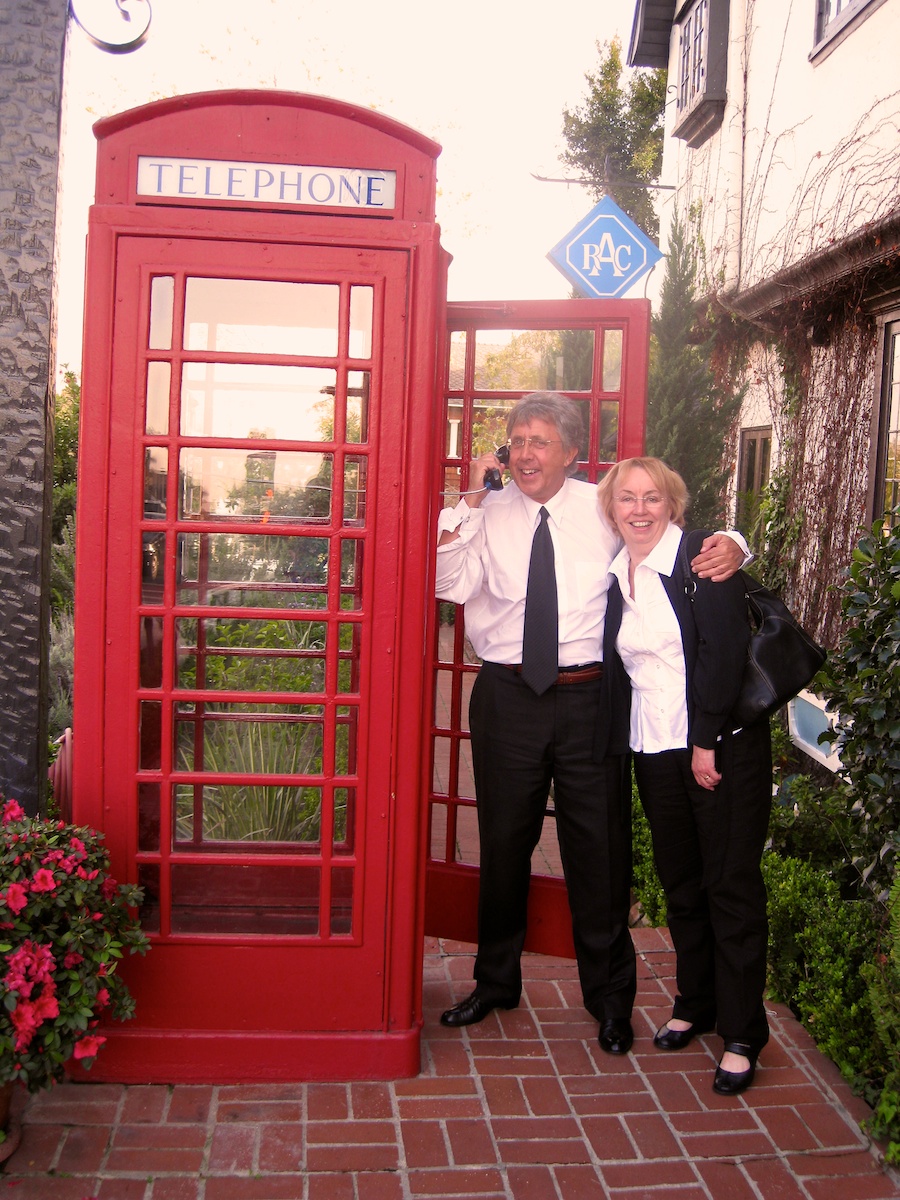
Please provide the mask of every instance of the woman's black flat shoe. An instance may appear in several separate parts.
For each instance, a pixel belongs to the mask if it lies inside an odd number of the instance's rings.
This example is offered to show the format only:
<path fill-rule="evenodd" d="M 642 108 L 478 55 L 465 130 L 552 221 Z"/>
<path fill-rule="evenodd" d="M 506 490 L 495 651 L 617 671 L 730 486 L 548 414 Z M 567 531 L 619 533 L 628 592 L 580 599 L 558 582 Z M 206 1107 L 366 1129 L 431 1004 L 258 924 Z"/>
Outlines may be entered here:
<path fill-rule="evenodd" d="M 710 1021 L 695 1022 L 688 1030 L 674 1030 L 666 1026 L 658 1030 L 653 1040 L 655 1046 L 664 1050 L 679 1050 L 688 1046 L 694 1037 L 710 1032 L 714 1026 L 714 1022 Z"/>
<path fill-rule="evenodd" d="M 755 1073 L 757 1059 L 759 1051 L 747 1044 L 738 1042 L 725 1042 L 724 1047 L 724 1052 L 728 1052 L 748 1058 L 750 1064 L 747 1070 L 735 1072 L 725 1070 L 721 1066 L 717 1066 L 713 1084 L 713 1090 L 720 1095 L 733 1096 L 739 1094 L 748 1088 L 753 1081 Z"/>

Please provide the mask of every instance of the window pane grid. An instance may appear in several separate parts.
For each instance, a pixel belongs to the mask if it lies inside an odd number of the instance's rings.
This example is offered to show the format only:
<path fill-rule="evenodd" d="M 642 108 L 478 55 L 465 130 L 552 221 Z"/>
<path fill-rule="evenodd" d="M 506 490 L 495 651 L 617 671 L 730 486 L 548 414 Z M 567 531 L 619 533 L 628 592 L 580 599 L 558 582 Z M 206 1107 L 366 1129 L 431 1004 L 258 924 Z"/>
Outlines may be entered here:
<path fill-rule="evenodd" d="M 863 10 L 872 0 L 818 0 L 816 26 L 816 39 L 817 43 L 835 34 L 850 22 L 854 14 Z"/>
<path fill-rule="evenodd" d="M 140 755 L 136 780 L 147 926 L 160 933 L 290 934 L 328 939 L 355 936 L 358 759 L 361 732 L 360 671 L 363 652 L 364 551 L 376 289 L 368 285 L 175 276 L 152 279 L 147 349 L 142 525 L 143 605 L 168 606 L 165 615 L 141 614 L 139 668 Z"/>
<path fill-rule="evenodd" d="M 706 68 L 708 44 L 708 0 L 698 0 L 697 4 L 692 8 L 685 18 L 680 30 L 680 57 L 678 107 L 681 112 L 689 110 L 698 98 L 702 97 L 706 90 Z"/>
<path fill-rule="evenodd" d="M 450 329 L 445 394 L 441 505 L 453 506 L 460 492 L 477 484 L 469 478 L 469 462 L 477 455 L 505 442 L 508 410 L 529 391 L 552 390 L 568 395 L 582 411 L 583 434 L 578 450 L 578 478 L 597 481 L 607 465 L 628 454 L 640 452 L 627 421 L 627 370 L 630 333 L 626 322 L 617 319 L 608 325 L 591 322 L 575 329 L 570 325 L 515 326 L 515 315 L 509 326 L 480 321 L 477 315 L 462 328 Z M 439 602 L 434 653 L 433 724 L 430 800 L 429 855 L 433 863 L 477 865 L 476 814 L 467 709 L 479 662 L 464 634 L 462 611 L 452 604 Z M 562 877 L 556 849 L 536 858 L 535 869 L 543 874 Z M 551 831 L 549 841 L 555 846 L 555 834 Z"/>

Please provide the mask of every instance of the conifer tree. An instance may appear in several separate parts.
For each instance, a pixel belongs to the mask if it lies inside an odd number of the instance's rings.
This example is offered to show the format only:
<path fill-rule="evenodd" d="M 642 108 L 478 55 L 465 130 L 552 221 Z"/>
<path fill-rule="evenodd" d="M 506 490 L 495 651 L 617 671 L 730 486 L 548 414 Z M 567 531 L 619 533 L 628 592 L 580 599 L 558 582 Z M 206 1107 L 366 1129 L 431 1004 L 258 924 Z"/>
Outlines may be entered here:
<path fill-rule="evenodd" d="M 712 339 L 696 345 L 695 253 L 685 239 L 684 227 L 677 215 L 669 231 L 667 259 L 658 312 L 653 317 L 647 417 L 647 453 L 662 458 L 685 479 L 691 498 L 688 516 L 691 527 L 720 529 L 725 518 L 725 486 L 731 472 L 722 462 L 730 428 L 739 409 L 743 392 L 731 393 L 718 385 L 711 367 Z"/>

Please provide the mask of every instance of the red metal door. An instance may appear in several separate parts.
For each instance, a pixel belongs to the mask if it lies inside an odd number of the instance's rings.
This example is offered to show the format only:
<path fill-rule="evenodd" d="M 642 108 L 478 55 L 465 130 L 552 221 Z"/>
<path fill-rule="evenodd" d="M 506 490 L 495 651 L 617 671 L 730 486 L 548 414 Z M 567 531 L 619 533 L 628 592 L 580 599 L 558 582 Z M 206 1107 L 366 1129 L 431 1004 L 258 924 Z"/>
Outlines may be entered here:
<path fill-rule="evenodd" d="M 579 477 L 594 482 L 615 460 L 643 453 L 650 310 L 648 301 L 572 301 L 448 305 L 443 452 L 441 459 L 441 506 L 451 505 L 469 485 L 468 464 L 473 457 L 506 441 L 506 412 L 519 398 L 531 391 L 548 389 L 562 392 L 583 406 L 584 438 L 579 454 Z M 434 685 L 431 787 L 429 797 L 429 846 L 426 881 L 426 933 L 475 942 L 477 935 L 478 840 L 468 724 L 469 697 L 479 663 L 464 635 L 462 610 L 451 604 L 439 603 L 433 659 Z M 574 957 L 569 916 L 555 830 L 551 794 L 542 839 L 534 854 L 526 948 L 549 954 Z"/>
<path fill-rule="evenodd" d="M 398 432 L 384 425 L 403 388 L 408 257 L 405 252 L 124 236 L 117 246 L 112 365 L 106 578 L 104 735 L 105 829 L 114 856 L 133 865 L 146 894 L 141 920 L 153 937 L 153 950 L 141 965 L 141 1026 L 205 1031 L 247 1029 L 247 1063 L 277 1031 L 379 1030 L 386 1022 L 385 915 L 390 903 L 388 836 L 391 781 L 393 642 L 397 598 L 399 505 L 396 472 L 380 468 Z"/>

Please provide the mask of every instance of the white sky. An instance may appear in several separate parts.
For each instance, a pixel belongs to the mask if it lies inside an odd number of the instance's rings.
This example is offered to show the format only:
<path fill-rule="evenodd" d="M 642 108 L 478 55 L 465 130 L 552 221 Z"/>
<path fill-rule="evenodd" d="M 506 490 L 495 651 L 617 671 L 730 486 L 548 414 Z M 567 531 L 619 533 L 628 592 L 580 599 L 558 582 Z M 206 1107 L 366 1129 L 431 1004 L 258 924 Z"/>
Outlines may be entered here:
<path fill-rule="evenodd" d="M 454 0 L 440 7 L 418 0 L 151 0 L 152 19 L 146 43 L 129 54 L 110 54 L 93 45 L 77 25 L 70 24 L 64 91 L 64 121 L 57 270 L 59 313 L 57 361 L 80 374 L 84 257 L 88 209 L 93 200 L 95 141 L 90 127 L 101 117 L 170 95 L 232 87 L 268 87 L 327 95 L 384 112 L 440 142 L 437 212 L 444 247 L 453 255 L 448 284 L 450 300 L 564 299 L 571 291 L 567 281 L 545 254 L 592 208 L 593 201 L 582 187 L 536 182 L 531 173 L 559 177 L 567 173 L 559 161 L 563 109 L 579 106 L 586 91 L 584 75 L 598 65 L 597 45 L 618 34 L 627 48 L 636 0 L 563 0 L 559 5 L 523 0 Z"/>

